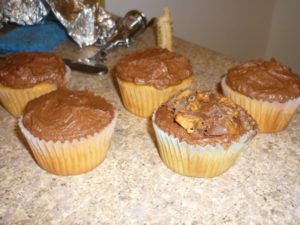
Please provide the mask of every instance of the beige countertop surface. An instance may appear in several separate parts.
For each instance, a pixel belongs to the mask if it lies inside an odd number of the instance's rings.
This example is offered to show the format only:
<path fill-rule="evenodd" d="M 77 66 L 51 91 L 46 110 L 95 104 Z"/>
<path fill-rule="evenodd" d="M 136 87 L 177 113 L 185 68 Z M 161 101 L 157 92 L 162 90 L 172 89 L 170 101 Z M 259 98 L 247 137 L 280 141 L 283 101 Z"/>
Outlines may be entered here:
<path fill-rule="evenodd" d="M 95 76 L 73 71 L 69 88 L 86 89 L 104 97 L 117 108 L 119 115 L 111 146 L 103 163 L 95 169 L 83 175 L 65 177 L 52 175 L 41 169 L 35 162 L 16 128 L 17 120 L 0 106 L 0 224 L 165 224 L 205 224 L 209 225 L 234 224 L 259 224 L 263 225 L 274 224 L 300 224 L 300 109 L 296 114 L 287 129 L 279 133 L 269 134 L 258 134 L 241 154 L 235 164 L 225 173 L 218 177 L 208 179 L 184 177 L 169 170 L 163 163 L 158 154 L 150 121 L 133 115 L 125 111 L 110 73 L 104 76 Z M 216 89 L 222 75 L 226 74 L 226 70 L 239 62 L 212 51 L 174 37 L 174 51 L 180 53 L 190 59 L 196 78 L 194 85 L 201 89 Z M 120 48 L 109 54 L 107 64 L 112 72 L 116 61 L 127 52 L 155 46 L 153 34 L 151 29 L 137 39 L 132 48 Z M 67 57 L 76 58 L 91 55 L 96 51 L 93 47 L 81 49 L 71 42 L 64 42 L 55 51 Z"/>

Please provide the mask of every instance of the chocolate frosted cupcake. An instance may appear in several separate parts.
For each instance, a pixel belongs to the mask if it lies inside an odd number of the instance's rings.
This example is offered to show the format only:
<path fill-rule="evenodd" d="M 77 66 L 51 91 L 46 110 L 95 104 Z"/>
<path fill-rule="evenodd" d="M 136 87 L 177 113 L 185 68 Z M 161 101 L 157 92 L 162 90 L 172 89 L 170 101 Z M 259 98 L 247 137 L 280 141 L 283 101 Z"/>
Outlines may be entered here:
<path fill-rule="evenodd" d="M 224 94 L 230 97 L 235 102 L 245 108 L 248 113 L 251 114 L 258 124 L 260 132 L 275 132 L 283 130 L 288 124 L 300 103 L 300 80 L 299 76 L 293 73 L 290 68 L 283 66 L 274 59 L 269 60 L 271 61 L 265 61 L 257 60 L 244 63 L 229 70 L 228 73 L 221 83 Z"/>
<path fill-rule="evenodd" d="M 212 177 L 217 176 L 223 173 L 231 167 L 239 155 L 245 144 L 251 140 L 256 134 L 257 130 L 255 121 L 246 112 L 227 97 L 211 92 L 194 91 L 190 89 L 186 89 L 160 106 L 154 114 L 152 120 L 158 144 L 158 149 L 161 157 L 166 166 L 177 173 L 188 176 L 199 177 Z"/>
<path fill-rule="evenodd" d="M 29 102 L 25 109 L 24 115 L 19 120 L 19 126 L 26 139 L 30 146 L 37 163 L 44 169 L 49 172 L 60 175 L 72 175 L 86 172 L 98 166 L 104 159 L 110 145 L 112 136 L 116 121 L 117 113 L 113 106 L 101 97 L 86 91 L 80 91 L 63 89 L 59 89 L 39 97 Z"/>
<path fill-rule="evenodd" d="M 159 105 L 180 90 L 189 86 L 192 81 L 192 70 L 190 62 L 184 57 L 178 54 L 171 52 L 166 49 L 154 48 L 131 53 L 126 55 L 121 59 L 118 62 L 116 66 L 116 74 L 123 103 L 126 109 L 136 115 L 148 118 Z"/>
<path fill-rule="evenodd" d="M 31 52 L 23 52 L 12 54 L 4 60 L 0 61 L 0 99 L 3 105 L 12 115 L 17 116 L 21 115 L 28 101 L 63 86 L 65 86 L 70 75 L 70 70 L 64 63 L 62 58 L 51 53 Z"/>

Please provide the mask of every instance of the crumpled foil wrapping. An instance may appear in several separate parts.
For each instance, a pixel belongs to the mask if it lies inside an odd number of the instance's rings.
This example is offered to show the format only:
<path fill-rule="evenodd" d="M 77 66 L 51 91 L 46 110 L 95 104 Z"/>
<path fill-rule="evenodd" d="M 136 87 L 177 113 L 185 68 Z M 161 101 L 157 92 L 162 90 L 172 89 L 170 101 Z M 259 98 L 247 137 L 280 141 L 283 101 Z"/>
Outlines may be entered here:
<path fill-rule="evenodd" d="M 22 25 L 32 25 L 41 22 L 49 12 L 51 10 L 59 21 L 66 29 L 70 37 L 81 47 L 91 45 L 95 43 L 98 45 L 102 46 L 106 44 L 116 32 L 117 27 L 116 23 L 116 19 L 102 8 L 97 0 L 22 0 L 0 0 L 0 29 L 2 26 L 1 22 L 5 23 L 10 22 Z"/>
<path fill-rule="evenodd" d="M 73 39 L 80 47 L 90 45 L 96 43 L 100 45 L 104 45 L 113 35 L 116 31 L 116 22 L 112 15 L 105 11 L 99 4 L 98 0 L 67 0 L 63 1 L 57 0 L 46 0 L 50 6 L 53 12 L 57 18 L 63 25 L 67 29 L 68 33 Z"/>
<path fill-rule="evenodd" d="M 31 25 L 36 24 L 42 21 L 43 18 L 49 13 L 50 9 L 47 4 L 46 5 L 44 1 L 38 0 L 0 0 L 0 21 L 5 22 L 10 22 L 15 23 L 21 25 Z"/>

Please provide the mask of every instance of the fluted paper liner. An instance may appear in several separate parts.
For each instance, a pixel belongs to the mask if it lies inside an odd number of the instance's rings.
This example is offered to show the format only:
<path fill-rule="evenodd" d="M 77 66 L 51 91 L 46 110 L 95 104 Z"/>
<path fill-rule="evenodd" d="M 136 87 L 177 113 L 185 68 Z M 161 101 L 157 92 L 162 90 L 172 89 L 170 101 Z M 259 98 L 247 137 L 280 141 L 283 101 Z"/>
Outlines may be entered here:
<path fill-rule="evenodd" d="M 158 151 L 162 160 L 167 167 L 177 173 L 186 176 L 208 178 L 220 175 L 229 169 L 234 163 L 242 150 L 253 137 L 257 131 L 251 130 L 243 135 L 236 141 L 229 143 L 218 143 L 214 145 L 206 144 L 208 145 L 193 145 L 180 140 L 172 135 L 162 130 L 159 126 L 155 124 L 155 115 L 153 115 L 152 120 L 153 125 L 158 145 Z"/>
<path fill-rule="evenodd" d="M 173 95 L 180 90 L 188 87 L 192 83 L 192 78 L 188 78 L 179 84 L 161 90 L 153 87 L 149 85 L 138 85 L 134 83 L 126 81 L 119 79 L 117 79 L 123 103 L 125 108 L 130 112 L 138 116 L 145 117 L 150 117 L 156 108 L 171 97 Z"/>
<path fill-rule="evenodd" d="M 224 94 L 229 97 L 237 104 L 244 108 L 256 121 L 258 125 L 260 132 L 265 133 L 277 132 L 282 130 L 287 127 L 295 112 L 297 108 L 300 104 L 300 98 L 290 100 L 284 103 L 276 102 L 269 102 L 261 100 L 253 99 L 233 90 L 226 84 L 225 79 L 227 78 L 223 78 L 221 82 L 222 89 Z"/>
<path fill-rule="evenodd" d="M 22 114 L 25 107 L 29 101 L 36 98 L 40 96 L 48 93 L 57 89 L 57 86 L 53 84 L 47 83 L 40 83 L 33 86 L 34 87 L 19 89 L 11 88 L 0 84 L 0 98 L 1 102 L 8 112 L 10 112 L 13 116 L 17 117 L 21 115 Z M 71 72 L 69 67 L 65 67 L 67 68 L 66 77 L 67 82 L 70 78 L 70 76 Z"/>
<path fill-rule="evenodd" d="M 42 140 L 32 135 L 24 126 L 22 121 L 23 117 L 21 116 L 19 120 L 19 126 L 28 143 L 37 162 L 40 167 L 49 172 L 58 175 L 72 175 L 81 174 L 89 171 L 100 165 L 105 158 L 110 145 L 117 117 L 116 111 L 115 116 L 109 125 L 108 125 L 99 132 L 80 139 L 75 139 L 71 141 L 63 141 L 65 142 L 57 141 L 48 141 Z"/>

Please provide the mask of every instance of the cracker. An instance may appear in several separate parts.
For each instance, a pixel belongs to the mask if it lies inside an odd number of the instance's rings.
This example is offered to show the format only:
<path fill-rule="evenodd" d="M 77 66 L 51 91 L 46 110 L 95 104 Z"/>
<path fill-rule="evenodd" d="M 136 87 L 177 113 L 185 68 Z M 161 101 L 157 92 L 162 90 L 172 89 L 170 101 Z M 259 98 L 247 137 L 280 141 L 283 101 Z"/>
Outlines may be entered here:
<path fill-rule="evenodd" d="M 170 11 L 168 7 L 165 8 L 162 16 L 158 18 L 157 23 L 157 27 L 156 25 L 157 31 L 157 43 L 159 47 L 169 49 L 167 50 L 172 51 L 173 40 L 173 21 L 171 16 Z"/>

